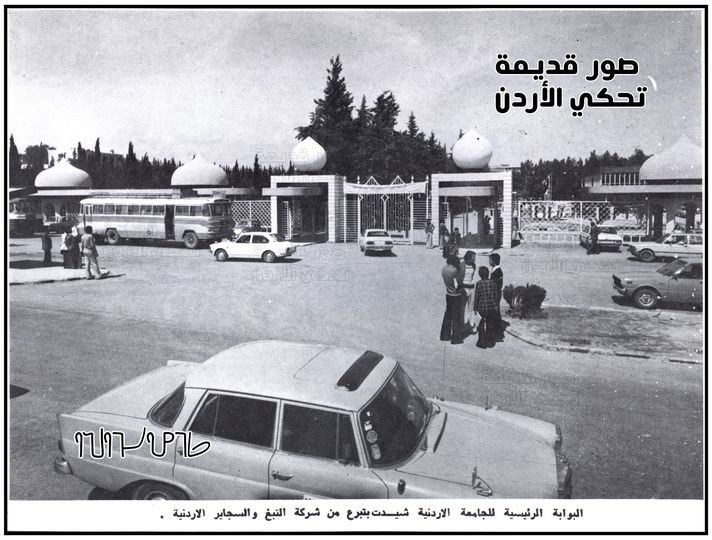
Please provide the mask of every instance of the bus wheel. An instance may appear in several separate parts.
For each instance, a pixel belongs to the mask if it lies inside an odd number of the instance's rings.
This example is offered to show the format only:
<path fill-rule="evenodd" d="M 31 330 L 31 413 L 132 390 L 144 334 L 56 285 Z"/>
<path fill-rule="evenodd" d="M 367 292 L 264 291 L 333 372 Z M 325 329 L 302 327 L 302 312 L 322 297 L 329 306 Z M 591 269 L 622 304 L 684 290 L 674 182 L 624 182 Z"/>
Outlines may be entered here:
<path fill-rule="evenodd" d="M 215 252 L 215 257 L 217 261 L 221 262 L 225 262 L 228 258 L 228 256 L 225 250 L 221 249 L 220 249 Z"/>
<path fill-rule="evenodd" d="M 118 245 L 121 239 L 120 236 L 116 230 L 114 229 L 108 229 L 106 232 L 106 242 L 110 245 Z"/>
<path fill-rule="evenodd" d="M 276 258 L 275 254 L 271 251 L 266 251 L 262 256 L 262 260 L 267 263 L 271 263 L 275 261 L 277 259 Z"/>
<path fill-rule="evenodd" d="M 199 243 L 199 239 L 196 233 L 190 231 L 185 233 L 183 239 L 185 247 L 190 248 L 188 249 L 193 249 L 197 248 Z"/>

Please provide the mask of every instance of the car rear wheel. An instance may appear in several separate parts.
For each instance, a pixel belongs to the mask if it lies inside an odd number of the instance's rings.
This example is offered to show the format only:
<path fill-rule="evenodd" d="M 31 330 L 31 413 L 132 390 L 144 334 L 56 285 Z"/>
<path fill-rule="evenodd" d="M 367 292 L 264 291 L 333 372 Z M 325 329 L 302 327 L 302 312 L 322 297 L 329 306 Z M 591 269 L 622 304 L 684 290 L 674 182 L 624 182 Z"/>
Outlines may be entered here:
<path fill-rule="evenodd" d="M 275 261 L 277 259 L 276 258 L 275 254 L 271 251 L 265 251 L 262 256 L 262 260 L 267 263 L 271 263 Z"/>
<path fill-rule="evenodd" d="M 118 245 L 121 239 L 120 236 L 116 230 L 117 229 L 108 229 L 106 232 L 106 240 L 107 244 L 112 245 Z"/>
<path fill-rule="evenodd" d="M 169 485 L 156 482 L 146 482 L 141 484 L 140 484 L 133 490 L 131 499 L 136 500 L 184 500 L 188 499 L 185 493 L 179 489 Z"/>
<path fill-rule="evenodd" d="M 641 261 L 646 262 L 653 262 L 655 258 L 655 255 L 653 251 L 645 249 L 638 253 L 638 257 Z"/>
<path fill-rule="evenodd" d="M 658 292 L 651 288 L 641 288 L 634 293 L 633 300 L 636 306 L 642 309 L 653 309 L 657 305 L 658 301 Z"/>
<path fill-rule="evenodd" d="M 222 249 L 218 249 L 215 253 L 215 259 L 220 262 L 225 262 L 228 258 L 226 251 Z"/>
<path fill-rule="evenodd" d="M 199 239 L 196 233 L 192 231 L 189 231 L 184 234 L 183 241 L 186 248 L 193 249 L 197 248 L 199 244 Z"/>

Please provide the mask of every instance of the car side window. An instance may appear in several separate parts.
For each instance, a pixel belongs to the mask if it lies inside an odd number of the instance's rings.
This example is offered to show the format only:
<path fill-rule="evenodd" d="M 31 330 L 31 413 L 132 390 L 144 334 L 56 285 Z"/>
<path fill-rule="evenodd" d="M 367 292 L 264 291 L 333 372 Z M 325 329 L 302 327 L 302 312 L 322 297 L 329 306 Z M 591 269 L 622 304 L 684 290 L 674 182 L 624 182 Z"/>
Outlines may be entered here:
<path fill-rule="evenodd" d="M 303 455 L 334 460 L 343 460 L 349 463 L 359 464 L 351 418 L 346 414 L 287 404 L 284 408 L 281 449 L 284 451 Z"/>
<path fill-rule="evenodd" d="M 691 279 L 702 279 L 702 265 L 698 264 L 691 264 L 686 267 L 676 275 L 680 278 Z"/>
<path fill-rule="evenodd" d="M 699 245 L 703 244 L 702 236 L 700 235 L 691 235 L 687 238 L 689 238 L 689 244 L 692 245 Z"/>
<path fill-rule="evenodd" d="M 253 235 L 241 235 L 236 241 L 235 239 L 235 243 L 250 243 L 252 236 Z"/>
<path fill-rule="evenodd" d="M 269 239 L 267 237 L 260 235 L 253 235 L 253 243 L 269 243 Z"/>
<path fill-rule="evenodd" d="M 272 447 L 276 415 L 276 402 L 245 397 L 220 394 L 212 394 L 206 399 L 191 425 L 190 431 L 238 442 L 251 444 L 263 447 Z"/>

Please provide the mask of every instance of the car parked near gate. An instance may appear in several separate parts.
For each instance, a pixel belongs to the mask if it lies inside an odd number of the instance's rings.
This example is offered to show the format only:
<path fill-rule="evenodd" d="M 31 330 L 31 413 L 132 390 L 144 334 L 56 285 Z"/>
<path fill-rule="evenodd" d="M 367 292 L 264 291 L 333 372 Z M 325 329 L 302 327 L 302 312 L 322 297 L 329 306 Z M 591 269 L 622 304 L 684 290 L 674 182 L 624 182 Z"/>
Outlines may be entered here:
<path fill-rule="evenodd" d="M 699 232 L 690 233 L 674 232 L 668 234 L 658 241 L 649 241 L 629 243 L 629 250 L 631 254 L 640 260 L 646 262 L 652 262 L 657 258 L 681 257 L 685 259 L 703 257 L 703 234 Z"/>
<path fill-rule="evenodd" d="M 383 229 L 367 229 L 362 236 L 359 237 L 359 246 L 362 252 L 366 255 L 372 252 L 391 252 L 393 247 L 393 240 L 388 232 Z"/>
<path fill-rule="evenodd" d="M 110 391 L 69 414 L 58 414 L 61 454 L 55 461 L 55 471 L 73 475 L 100 488 L 136 499 L 167 499 L 436 498 L 544 498 L 571 497 L 572 468 L 561 452 L 562 436 L 555 424 L 486 407 L 426 398 L 397 361 L 371 351 L 312 344 L 265 341 L 242 344 L 217 354 L 203 363 L 173 362 Z M 125 456 L 121 457 L 115 433 L 124 433 Z"/>
<path fill-rule="evenodd" d="M 681 259 L 677 259 L 659 268 L 654 272 L 642 272 L 630 274 L 624 274 L 619 277 L 613 274 L 613 287 L 627 299 L 632 300 L 637 307 L 644 309 L 653 309 L 662 301 L 690 304 L 701 307 L 703 302 L 704 291 L 703 282 L 703 262 L 691 262 Z"/>
<path fill-rule="evenodd" d="M 284 258 L 293 255 L 297 249 L 296 245 L 285 240 L 279 234 L 263 232 L 246 232 L 232 240 L 226 239 L 209 245 L 211 252 L 217 261 L 223 262 L 231 258 L 261 259 L 265 262 L 271 263 L 278 259 Z"/>
<path fill-rule="evenodd" d="M 598 247 L 601 249 L 611 249 L 619 251 L 622 244 L 623 240 L 614 227 L 603 226 L 599 226 L 598 243 Z M 579 236 L 579 240 L 581 245 L 587 248 L 589 247 L 591 241 L 590 232 L 590 225 L 584 225 Z"/>

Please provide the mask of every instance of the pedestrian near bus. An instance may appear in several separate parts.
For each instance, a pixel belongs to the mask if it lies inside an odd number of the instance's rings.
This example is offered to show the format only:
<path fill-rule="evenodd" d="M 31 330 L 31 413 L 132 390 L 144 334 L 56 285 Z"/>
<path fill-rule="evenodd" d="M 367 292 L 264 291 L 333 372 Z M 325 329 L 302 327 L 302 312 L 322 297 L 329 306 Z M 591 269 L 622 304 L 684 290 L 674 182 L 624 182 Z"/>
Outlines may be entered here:
<path fill-rule="evenodd" d="M 78 231 L 77 227 L 73 225 L 71 232 L 70 238 L 69 249 L 71 264 L 71 268 L 76 269 L 81 269 L 81 238 Z"/>
<path fill-rule="evenodd" d="M 430 219 L 427 219 L 426 222 L 425 228 L 424 228 L 426 236 L 426 249 L 433 249 L 433 233 L 435 228 Z"/>
<path fill-rule="evenodd" d="M 93 236 L 93 231 L 91 226 L 86 226 L 85 231 L 81 238 L 81 248 L 82 254 L 86 259 L 86 279 L 101 279 L 101 273 L 98 262 L 98 253 L 96 247 L 95 240 Z M 96 275 L 97 276 L 92 275 L 92 267 Z"/>
<path fill-rule="evenodd" d="M 464 332 L 463 315 L 463 301 L 464 299 L 458 278 L 460 274 L 460 262 L 458 257 L 450 255 L 447 259 L 446 263 L 441 272 L 446 291 L 446 309 L 441 327 L 440 338 L 441 341 L 449 341 L 453 344 L 459 344 L 463 343 Z"/>
<path fill-rule="evenodd" d="M 49 228 L 45 228 L 41 235 L 41 246 L 44 253 L 43 266 L 51 266 L 52 262 L 51 250 L 52 248 L 52 241 L 49 235 Z"/>
<path fill-rule="evenodd" d="M 462 285 L 465 295 L 464 322 L 467 328 L 472 332 L 476 331 L 476 318 L 474 308 L 474 302 L 475 286 L 477 277 L 476 264 L 476 253 L 469 249 L 464 256 L 463 264 Z"/>
<path fill-rule="evenodd" d="M 495 282 L 489 278 L 489 271 L 486 266 L 479 266 L 478 273 L 481 279 L 477 283 L 475 287 L 475 293 L 474 308 L 479 314 L 482 317 L 478 327 L 478 339 L 476 346 L 480 348 L 486 348 L 495 346 L 496 338 L 494 324 L 494 320 L 498 296 Z"/>
<path fill-rule="evenodd" d="M 439 244 L 442 250 L 443 249 L 444 249 L 445 244 L 449 235 L 449 232 L 446 226 L 444 221 L 440 221 L 439 228 Z"/>
<path fill-rule="evenodd" d="M 597 224 L 592 220 L 590 222 L 590 240 L 588 244 L 587 255 L 601 253 L 598 246 L 598 242 L 599 230 Z"/>
<path fill-rule="evenodd" d="M 63 260 L 63 268 L 67 269 L 71 267 L 71 261 L 69 248 L 71 243 L 71 236 L 69 230 L 64 230 L 61 236 L 60 248 L 60 252 L 62 256 Z"/>

